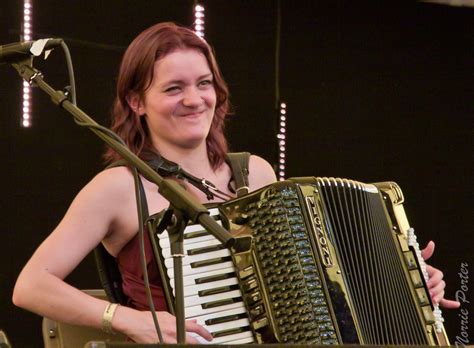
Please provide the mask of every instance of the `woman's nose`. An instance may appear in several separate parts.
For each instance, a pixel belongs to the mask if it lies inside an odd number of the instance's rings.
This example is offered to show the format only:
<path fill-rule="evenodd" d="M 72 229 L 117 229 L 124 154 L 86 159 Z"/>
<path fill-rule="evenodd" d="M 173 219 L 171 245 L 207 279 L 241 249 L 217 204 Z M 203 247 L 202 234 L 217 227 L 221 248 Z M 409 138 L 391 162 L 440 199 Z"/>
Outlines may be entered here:
<path fill-rule="evenodd" d="M 199 105 L 202 103 L 202 99 L 200 94 L 198 90 L 194 88 L 187 88 L 184 93 L 183 102 L 184 106 L 194 106 Z"/>

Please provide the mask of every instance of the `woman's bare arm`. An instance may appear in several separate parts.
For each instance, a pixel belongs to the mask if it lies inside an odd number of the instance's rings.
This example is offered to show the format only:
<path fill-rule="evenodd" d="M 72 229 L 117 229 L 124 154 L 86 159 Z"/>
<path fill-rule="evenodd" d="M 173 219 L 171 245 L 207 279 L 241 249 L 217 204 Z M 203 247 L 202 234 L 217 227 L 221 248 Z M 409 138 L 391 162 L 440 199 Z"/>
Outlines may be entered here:
<path fill-rule="evenodd" d="M 98 175 L 88 184 L 81 191 L 74 200 L 61 222 L 35 252 L 20 274 L 14 289 L 13 301 L 16 305 L 50 318 L 64 322 L 97 327 L 101 327 L 101 317 L 108 302 L 90 297 L 79 290 L 62 281 L 112 229 L 118 212 L 117 204 L 123 192 L 124 172 L 121 176 L 117 170 L 103 172 Z M 122 186 L 116 184 L 120 179 Z"/>
<path fill-rule="evenodd" d="M 99 174 L 77 195 L 60 224 L 40 246 L 28 262 L 20 274 L 13 293 L 13 302 L 18 306 L 52 319 L 71 324 L 101 328 L 103 314 L 108 302 L 90 296 L 62 281 L 103 239 L 117 252 L 138 231 L 138 222 L 134 192 L 133 178 L 125 167 L 110 169 Z M 112 328 L 130 337 L 138 343 L 156 343 L 158 339 L 150 312 L 143 312 L 119 305 L 112 320 Z M 157 312 L 165 343 L 176 343 L 175 318 L 167 312 Z M 189 320 L 186 324 L 187 331 L 194 332 L 209 340 L 212 339 L 211 335 L 201 326 Z M 187 343 L 199 343 L 195 338 L 188 336 Z"/>

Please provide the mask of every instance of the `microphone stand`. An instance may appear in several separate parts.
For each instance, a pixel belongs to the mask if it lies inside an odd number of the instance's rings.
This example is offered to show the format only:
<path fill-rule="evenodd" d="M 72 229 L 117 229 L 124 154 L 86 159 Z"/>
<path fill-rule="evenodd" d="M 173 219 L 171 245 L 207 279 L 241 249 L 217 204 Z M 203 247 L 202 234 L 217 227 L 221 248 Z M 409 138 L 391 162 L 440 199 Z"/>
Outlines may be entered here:
<path fill-rule="evenodd" d="M 19 75 L 31 85 L 34 84 L 51 97 L 52 102 L 70 113 L 74 118 L 77 124 L 87 127 L 125 159 L 129 165 L 136 167 L 145 178 L 159 186 L 159 193 L 170 202 L 170 207 L 174 212 L 176 220 L 170 219 L 172 224 L 170 229 L 175 237 L 170 236 L 170 241 L 175 239 L 175 245 L 170 248 L 176 255 L 173 255 L 175 269 L 176 313 L 177 344 L 185 344 L 184 292 L 183 285 L 182 259 L 184 255 L 183 248 L 183 230 L 189 220 L 200 224 L 210 233 L 234 253 L 249 250 L 252 236 L 234 237 L 211 217 L 207 209 L 174 180 L 163 178 L 123 144 L 113 132 L 101 126 L 79 108 L 68 100 L 68 98 L 62 91 L 54 90 L 49 84 L 44 81 L 42 73 L 32 66 L 32 58 L 29 57 L 21 61 L 12 63 L 13 67 L 18 71 Z"/>

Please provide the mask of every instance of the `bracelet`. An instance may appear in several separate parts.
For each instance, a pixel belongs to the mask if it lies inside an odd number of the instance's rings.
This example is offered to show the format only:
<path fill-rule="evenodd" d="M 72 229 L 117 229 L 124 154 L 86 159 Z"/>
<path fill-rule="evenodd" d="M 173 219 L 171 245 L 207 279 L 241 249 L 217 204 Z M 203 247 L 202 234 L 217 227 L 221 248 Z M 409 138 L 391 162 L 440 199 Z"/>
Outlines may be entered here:
<path fill-rule="evenodd" d="M 112 320 L 114 316 L 116 310 L 119 305 L 120 304 L 114 303 L 109 303 L 105 309 L 103 314 L 102 323 L 102 330 L 107 333 L 111 334 L 115 334 L 115 333 L 112 328 Z"/>

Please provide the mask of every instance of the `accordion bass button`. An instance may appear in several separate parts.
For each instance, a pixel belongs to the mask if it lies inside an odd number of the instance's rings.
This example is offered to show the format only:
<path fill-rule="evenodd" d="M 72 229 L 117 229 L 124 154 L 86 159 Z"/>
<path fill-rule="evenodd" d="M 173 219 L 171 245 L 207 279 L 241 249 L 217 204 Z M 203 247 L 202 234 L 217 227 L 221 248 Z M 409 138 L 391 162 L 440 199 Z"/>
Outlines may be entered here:
<path fill-rule="evenodd" d="M 254 270 L 253 266 L 249 266 L 244 269 L 240 271 L 239 272 L 239 277 L 240 279 L 244 279 L 254 274 Z"/>
<path fill-rule="evenodd" d="M 416 269 L 417 267 L 416 257 L 415 256 L 411 250 L 404 253 L 407 266 L 409 270 Z"/>
<path fill-rule="evenodd" d="M 432 309 L 430 305 L 428 305 L 422 307 L 422 310 L 425 320 L 428 324 L 432 324 L 435 323 L 435 318 Z"/>
<path fill-rule="evenodd" d="M 264 314 L 264 310 L 263 305 L 259 305 L 252 308 L 251 308 L 249 313 L 251 318 L 254 319 Z"/>
<path fill-rule="evenodd" d="M 244 292 L 248 292 L 252 290 L 257 287 L 257 282 L 256 278 L 253 277 L 247 280 L 243 283 L 243 288 Z"/>
<path fill-rule="evenodd" d="M 251 306 L 256 303 L 260 301 L 261 299 L 260 293 L 258 290 L 248 295 L 248 304 Z"/>
<path fill-rule="evenodd" d="M 252 326 L 254 330 L 257 330 L 268 325 L 268 318 L 266 317 L 262 317 L 264 318 L 261 318 L 252 322 Z"/>
<path fill-rule="evenodd" d="M 412 270 L 411 272 L 410 270 L 410 275 L 412 282 L 415 287 L 415 288 L 422 287 L 423 285 L 422 279 L 418 270 Z"/>
<path fill-rule="evenodd" d="M 417 288 L 416 291 L 420 305 L 423 306 L 427 305 L 430 303 L 427 294 L 426 290 L 423 288 Z"/>

